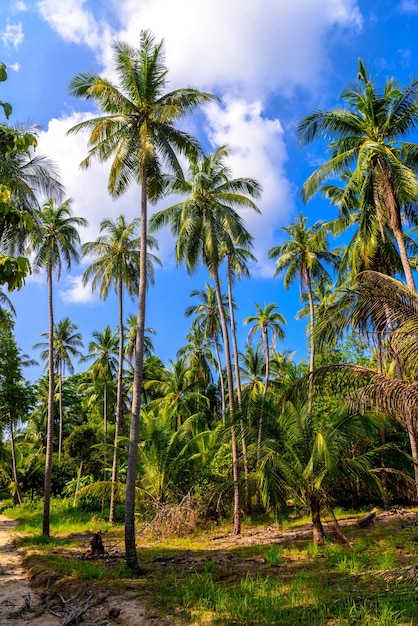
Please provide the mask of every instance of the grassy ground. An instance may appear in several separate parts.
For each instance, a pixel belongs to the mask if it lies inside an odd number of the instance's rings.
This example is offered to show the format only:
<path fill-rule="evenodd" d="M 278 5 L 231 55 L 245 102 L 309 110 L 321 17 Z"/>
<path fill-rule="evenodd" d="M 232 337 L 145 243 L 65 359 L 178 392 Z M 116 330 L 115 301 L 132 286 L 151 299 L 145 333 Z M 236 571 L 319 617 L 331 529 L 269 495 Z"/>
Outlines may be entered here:
<path fill-rule="evenodd" d="M 324 547 L 314 546 L 309 537 L 309 527 L 299 522 L 280 528 L 273 524 L 259 526 L 244 524 L 241 538 L 233 537 L 229 526 L 217 527 L 183 538 L 160 538 L 146 531 L 138 535 L 137 548 L 145 575 L 133 580 L 123 561 L 123 529 L 119 526 L 113 527 L 90 514 L 81 513 L 66 503 L 56 503 L 53 509 L 51 523 L 53 537 L 49 543 L 39 534 L 41 510 L 14 509 L 13 515 L 22 521 L 19 527 L 20 543 L 27 548 L 26 566 L 38 574 L 35 581 L 42 585 L 42 571 L 51 579 L 52 570 L 56 579 L 71 581 L 87 580 L 90 584 L 119 591 L 135 592 L 150 613 L 164 617 L 170 616 L 169 623 L 188 624 L 241 624 L 294 626 L 298 624 L 305 625 L 352 626 L 358 624 L 372 626 L 404 626 L 418 625 L 418 513 L 414 510 L 379 514 L 374 525 L 365 529 L 359 528 L 354 517 L 343 527 L 351 546 L 338 545 L 329 531 Z M 103 559 L 85 559 L 91 533 L 102 529 L 105 547 L 109 554 Z"/>

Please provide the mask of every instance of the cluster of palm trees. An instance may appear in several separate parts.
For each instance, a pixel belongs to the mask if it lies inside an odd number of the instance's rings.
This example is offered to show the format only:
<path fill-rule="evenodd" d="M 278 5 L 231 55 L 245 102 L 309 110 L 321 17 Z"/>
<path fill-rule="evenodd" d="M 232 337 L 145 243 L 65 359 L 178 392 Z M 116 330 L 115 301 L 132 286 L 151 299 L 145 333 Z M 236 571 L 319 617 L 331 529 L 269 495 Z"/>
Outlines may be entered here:
<path fill-rule="evenodd" d="M 94 102 L 102 113 L 71 128 L 70 133 L 88 132 L 88 154 L 81 166 L 88 168 L 94 160 L 111 161 L 108 182 L 109 194 L 118 198 L 134 182 L 140 191 L 140 216 L 128 224 L 124 216 L 102 220 L 99 238 L 80 247 L 79 230 L 87 221 L 71 214 L 71 199 L 64 200 L 59 178 L 50 163 L 28 152 L 2 154 L 0 173 L 11 192 L 11 205 L 31 220 L 2 219 L 0 241 L 5 253 L 32 255 L 33 271 L 46 270 L 49 308 L 47 342 L 36 345 L 48 367 L 43 533 L 49 537 L 56 393 L 59 399 L 58 459 L 64 455 L 63 380 L 72 371 L 74 358 L 93 362 L 89 369 L 89 399 L 93 404 L 99 390 L 102 403 L 103 485 L 110 484 L 110 521 L 115 521 L 121 469 L 123 465 L 126 560 L 132 570 L 139 569 L 135 539 L 135 514 L 138 489 L 159 501 L 197 486 L 199 473 L 211 466 L 214 450 L 231 451 L 230 481 L 224 476 L 217 492 L 232 492 L 234 533 L 241 532 L 242 511 L 258 506 L 285 508 L 290 493 L 310 508 L 318 541 L 324 536 L 320 516 L 323 506 L 332 509 L 331 475 L 338 486 L 346 480 L 354 493 L 360 478 L 378 491 L 382 487 L 372 462 L 394 447 L 386 441 L 364 451 L 362 440 L 395 428 L 388 418 L 394 415 L 407 428 L 413 461 L 417 460 L 413 343 L 403 339 L 415 332 L 414 321 L 398 308 L 407 300 L 415 315 L 416 297 L 412 267 L 417 245 L 402 227 L 416 223 L 418 149 L 403 139 L 418 121 L 418 84 L 413 83 L 403 90 L 391 79 L 380 92 L 359 60 L 358 81 L 342 95 L 344 107 L 307 116 L 297 128 L 301 145 L 320 137 L 330 140 L 331 157 L 308 178 L 301 192 L 305 201 L 320 191 L 338 210 L 338 219 L 309 227 L 303 214 L 283 230 L 288 239 L 268 252 L 287 288 L 296 279 L 300 280 L 301 300 L 308 305 L 299 315 L 309 315 L 310 366 L 295 366 L 290 355 L 276 352 L 276 340 L 283 340 L 285 320 L 274 303 L 260 307 L 244 321 L 250 326 L 248 346 L 240 354 L 237 341 L 233 287 L 236 279 L 249 276 L 252 242 L 240 209 L 260 210 L 261 185 L 253 178 L 234 178 L 227 164 L 228 149 L 225 145 L 206 155 L 196 139 L 176 126 L 181 119 L 216 96 L 188 87 L 166 93 L 167 77 L 163 44 L 146 31 L 141 33 L 138 49 L 120 41 L 114 44 L 116 84 L 92 72 L 78 74 L 69 85 L 72 95 Z M 167 367 L 151 352 L 150 332 L 146 325 L 146 294 L 160 260 L 150 252 L 158 247 L 152 233 L 168 225 L 175 238 L 175 258 L 190 273 L 203 264 L 211 281 L 190 295 L 195 300 L 184 312 L 192 321 L 186 345 L 179 350 L 178 359 Z M 93 334 L 85 356 L 81 355 L 82 337 L 68 318 L 54 323 L 53 280 L 82 257 L 91 261 L 82 278 L 105 299 L 114 287 L 119 301 L 117 332 L 108 327 Z M 375 341 L 377 369 L 356 366 L 316 365 L 352 329 Z M 180 196 L 178 202 L 148 217 L 148 205 L 168 195 Z M 345 249 L 329 250 L 329 236 L 355 232 Z M 138 315 L 125 322 L 124 297 L 138 298 Z M 351 403 L 341 412 L 342 397 L 348 388 Z M 110 448 L 108 418 L 111 413 L 113 442 Z M 338 380 L 339 401 L 329 378 Z M 184 172 L 179 161 L 185 156 L 189 168 Z M 254 348 L 251 341 L 259 333 L 261 342 Z M 406 277 L 407 288 L 392 277 Z M 394 363 L 396 382 L 387 370 Z M 111 455 L 111 476 L 106 472 Z M 125 429 L 129 414 L 129 438 Z"/>

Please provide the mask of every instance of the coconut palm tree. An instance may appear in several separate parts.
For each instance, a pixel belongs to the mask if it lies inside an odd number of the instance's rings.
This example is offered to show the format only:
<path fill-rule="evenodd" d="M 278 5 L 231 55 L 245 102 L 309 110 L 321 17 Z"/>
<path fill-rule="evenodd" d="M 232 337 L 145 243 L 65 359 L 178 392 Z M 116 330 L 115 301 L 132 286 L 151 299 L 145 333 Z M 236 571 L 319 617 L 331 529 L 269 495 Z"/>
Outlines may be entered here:
<path fill-rule="evenodd" d="M 269 258 L 276 259 L 276 268 L 275 275 L 285 270 L 284 285 L 286 290 L 297 277 L 300 282 L 300 296 L 306 290 L 308 296 L 310 312 L 310 365 L 309 370 L 311 379 L 315 366 L 315 348 L 313 331 L 315 326 L 315 313 L 312 286 L 314 280 L 323 280 L 331 282 L 331 277 L 322 262 L 326 262 L 336 267 L 338 260 L 338 255 L 328 250 L 328 244 L 327 239 L 328 231 L 321 222 L 316 222 L 312 228 L 307 227 L 307 218 L 300 212 L 298 218 L 288 227 L 282 228 L 290 237 L 283 245 L 272 247 L 269 252 Z M 312 385 L 309 394 L 309 408 L 312 409 Z"/>
<path fill-rule="evenodd" d="M 120 424 L 122 417 L 122 387 L 124 360 L 124 339 L 123 304 L 125 291 L 132 299 L 138 288 L 139 276 L 140 238 L 134 236 L 141 219 L 137 218 L 128 224 L 124 215 L 119 215 L 114 222 L 109 218 L 102 220 L 100 227 L 101 235 L 93 242 L 88 242 L 82 245 L 82 256 L 95 256 L 95 260 L 85 269 L 83 276 L 84 285 L 91 279 L 92 291 L 99 285 L 100 297 L 104 299 L 108 297 L 110 287 L 113 285 L 118 296 L 119 318 L 119 363 L 117 381 L 116 420 L 115 423 L 114 448 L 112 470 L 112 484 L 117 481 L 117 450 Z M 147 278 L 151 284 L 153 281 L 153 263 L 162 264 L 155 256 L 147 254 Z M 109 520 L 112 524 L 116 518 L 115 497 L 115 492 L 112 486 Z M 148 237 L 148 246 L 157 248 L 157 242 L 152 238 Z"/>
<path fill-rule="evenodd" d="M 100 107 L 104 115 L 87 120 L 73 127 L 69 132 L 76 133 L 83 131 L 89 132 L 90 151 L 81 166 L 88 168 L 95 159 L 103 162 L 113 158 L 108 181 L 108 188 L 111 195 L 117 197 L 126 192 L 132 182 L 138 183 L 141 187 L 140 275 L 138 293 L 139 300 L 131 427 L 126 493 L 125 526 L 126 562 L 133 571 L 138 569 L 135 536 L 135 489 L 138 434 L 144 359 L 145 303 L 147 279 L 147 201 L 155 201 L 160 197 L 163 185 L 163 165 L 180 174 L 181 170 L 176 154 L 190 155 L 199 153 L 199 143 L 187 133 L 176 128 L 175 124 L 202 104 L 212 99 L 212 95 L 190 88 L 182 88 L 166 93 L 167 71 L 164 55 L 163 42 L 157 43 L 150 32 L 142 30 L 138 49 L 123 42 L 114 42 L 115 64 L 118 86 L 93 72 L 80 73 L 71 81 L 70 90 L 74 96 L 93 101 Z"/>
<path fill-rule="evenodd" d="M 59 409 L 59 428 L 58 451 L 58 457 L 60 460 L 62 449 L 63 424 L 62 389 L 63 380 L 67 369 L 70 373 L 74 373 L 74 367 L 72 362 L 72 358 L 80 358 L 82 355 L 78 348 L 84 346 L 81 333 L 77 332 L 79 327 L 71 322 L 70 318 L 66 317 L 55 325 L 53 343 L 54 341 L 54 366 L 58 379 Z M 45 362 L 48 368 L 48 351 L 49 341 L 37 343 L 33 345 L 33 349 L 43 349 L 39 356 L 41 360 Z M 40 336 L 48 337 L 48 332 L 43 332 Z"/>
<path fill-rule="evenodd" d="M 201 290 L 193 290 L 190 294 L 191 297 L 198 299 L 199 303 L 195 305 L 190 305 L 185 309 L 185 317 L 195 316 L 193 324 L 202 328 L 204 335 L 213 346 L 215 353 L 216 360 L 219 377 L 219 381 L 221 392 L 221 409 L 223 423 L 225 419 L 225 408 L 226 404 L 222 362 L 220 355 L 221 347 L 219 341 L 219 336 L 221 331 L 221 327 L 217 302 L 216 291 L 210 283 L 206 283 L 205 288 Z M 222 294 L 222 305 L 225 311 L 228 303 L 225 294 Z"/>
<path fill-rule="evenodd" d="M 244 319 L 244 324 L 253 324 L 248 334 L 248 338 L 249 344 L 259 330 L 261 334 L 261 342 L 264 350 L 265 358 L 265 381 L 263 393 L 263 399 L 265 399 L 268 387 L 269 381 L 270 348 L 275 350 L 276 346 L 276 339 L 283 340 L 285 335 L 282 325 L 286 324 L 286 320 L 278 311 L 278 306 L 272 303 L 262 307 L 256 303 L 255 304 L 257 311 L 256 315 L 249 316 Z M 262 411 L 260 414 L 258 436 L 257 454 L 258 460 L 261 446 L 262 430 Z"/>
<path fill-rule="evenodd" d="M 341 94 L 344 106 L 328 111 L 319 111 L 304 118 L 298 126 L 299 141 L 303 146 L 318 138 L 324 138 L 330 142 L 331 158 L 311 174 L 302 187 L 303 199 L 308 200 L 320 189 L 324 182 L 351 171 L 339 204 L 342 212 L 349 213 L 358 196 L 361 210 L 367 211 L 373 206 L 382 234 L 386 225 L 390 227 L 396 240 L 407 283 L 412 289 L 416 289 L 405 245 L 403 222 L 416 223 L 417 219 L 416 199 L 418 194 L 418 183 L 416 175 L 418 158 L 415 144 L 407 141 L 405 136 L 415 130 L 418 118 L 418 82 L 414 81 L 403 89 L 394 79 L 387 79 L 383 89 L 379 89 L 369 75 L 362 60 L 358 59 L 359 69 L 356 83 Z"/>
<path fill-rule="evenodd" d="M 282 512 L 286 510 L 288 501 L 291 497 L 302 503 L 310 511 L 313 529 L 313 539 L 315 543 L 322 544 L 325 536 L 321 518 L 322 513 L 327 510 L 333 515 L 333 509 L 330 490 L 340 485 L 346 487 L 354 481 L 359 481 L 382 496 L 383 490 L 379 475 L 375 470 L 382 452 L 394 449 L 390 445 L 382 446 L 377 449 L 353 455 L 351 453 L 353 441 L 365 436 L 371 437 L 376 436 L 386 419 L 383 415 L 351 413 L 346 410 L 330 411 L 325 414 L 318 412 L 310 413 L 306 404 L 301 402 L 299 397 L 287 401 L 276 423 L 277 435 L 264 441 L 261 464 L 261 489 L 267 509 L 278 507 Z M 341 539 L 346 539 L 337 525 L 336 529 Z"/>
<path fill-rule="evenodd" d="M 49 379 L 48 396 L 48 413 L 44 495 L 43 534 L 49 537 L 50 531 L 50 504 L 51 488 L 54 403 L 54 335 L 53 282 L 54 275 L 59 281 L 64 263 L 69 271 L 72 261 L 78 262 L 79 258 L 78 246 L 80 242 L 78 228 L 87 225 L 87 220 L 81 217 L 74 217 L 71 212 L 71 198 L 58 205 L 51 198 L 43 206 L 37 217 L 39 224 L 37 229 L 30 232 L 28 249 L 29 253 L 34 253 L 33 266 L 35 273 L 45 269 L 47 278 L 48 292 L 49 325 L 48 368 Z"/>
<path fill-rule="evenodd" d="M 233 374 L 226 314 L 222 304 L 221 285 L 219 275 L 219 267 L 226 251 L 233 250 L 236 245 L 245 245 L 248 235 L 242 220 L 236 209 L 250 208 L 259 211 L 252 198 L 260 197 L 261 188 L 258 182 L 249 178 L 232 178 L 230 169 L 225 163 L 228 153 L 227 146 L 221 146 L 215 152 L 200 159 L 191 159 L 187 178 L 180 176 L 172 178 L 168 185 L 168 191 L 186 195 L 185 199 L 174 205 L 155 214 L 151 220 L 152 228 L 157 229 L 165 225 L 171 225 L 172 232 L 177 237 L 176 248 L 176 257 L 178 262 L 184 261 L 187 271 L 193 272 L 201 261 L 207 268 L 214 281 L 224 346 L 233 452 L 234 496 L 234 534 L 240 534 L 239 464 L 234 422 L 235 412 Z"/>

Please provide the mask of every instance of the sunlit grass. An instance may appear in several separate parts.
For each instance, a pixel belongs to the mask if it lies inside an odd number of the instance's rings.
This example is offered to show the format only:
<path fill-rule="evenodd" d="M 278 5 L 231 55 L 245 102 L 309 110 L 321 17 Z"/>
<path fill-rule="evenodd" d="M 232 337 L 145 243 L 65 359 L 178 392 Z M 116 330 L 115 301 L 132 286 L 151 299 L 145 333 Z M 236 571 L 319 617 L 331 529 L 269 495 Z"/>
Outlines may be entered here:
<path fill-rule="evenodd" d="M 417 530 L 377 526 L 363 531 L 346 528 L 352 546 L 342 546 L 329 540 L 322 546 L 315 546 L 310 540 L 257 542 L 257 533 L 251 536 L 251 544 L 221 548 L 213 540 L 231 534 L 231 528 L 225 525 L 211 533 L 201 531 L 193 536 L 161 539 L 150 535 L 138 535 L 137 546 L 141 564 L 147 574 L 134 579 L 121 557 L 109 560 L 80 558 L 80 554 L 87 544 L 89 533 L 102 529 L 107 548 L 112 541 L 123 547 L 123 526 L 110 526 L 98 516 L 73 507 L 71 501 L 57 500 L 51 505 L 51 540 L 41 536 L 42 503 L 13 509 L 10 513 L 21 522 L 18 529 L 22 545 L 27 546 L 38 566 L 58 572 L 60 576 L 95 582 L 101 586 L 122 591 L 127 586 L 137 589 L 138 597 L 154 614 L 178 616 L 179 624 L 214 624 L 220 626 L 232 624 L 293 626 L 297 624 L 313 626 L 349 626 L 356 623 L 365 626 L 410 626 L 418 624 L 418 608 L 414 581 L 398 575 L 389 580 L 381 573 L 418 563 L 416 554 Z M 296 529 L 299 524 L 295 519 L 290 526 Z"/>

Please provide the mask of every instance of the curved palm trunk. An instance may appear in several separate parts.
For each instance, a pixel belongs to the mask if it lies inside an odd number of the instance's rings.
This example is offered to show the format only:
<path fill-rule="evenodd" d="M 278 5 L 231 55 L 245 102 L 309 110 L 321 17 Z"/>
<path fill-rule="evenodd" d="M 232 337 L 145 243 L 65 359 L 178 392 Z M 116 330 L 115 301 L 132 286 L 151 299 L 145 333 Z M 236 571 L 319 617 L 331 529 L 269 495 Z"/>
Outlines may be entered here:
<path fill-rule="evenodd" d="M 233 305 L 232 288 L 232 279 L 230 259 L 228 254 L 227 263 L 228 295 L 228 300 L 230 316 L 232 343 L 233 347 L 235 375 L 237 394 L 238 406 L 240 413 L 242 406 L 242 393 L 239 369 L 239 354 L 237 342 L 236 331 L 235 317 Z M 240 417 L 241 438 L 244 472 L 244 481 L 245 487 L 244 491 L 245 495 L 245 507 L 247 512 L 250 512 L 249 478 L 248 457 L 247 448 L 243 418 Z"/>
<path fill-rule="evenodd" d="M 135 530 L 135 494 L 139 431 L 139 423 L 143 377 L 145 320 L 146 302 L 146 278 L 147 256 L 147 181 L 145 164 L 143 165 L 141 183 L 141 214 L 140 251 L 140 273 L 138 303 L 138 313 L 133 390 L 132 410 L 126 488 L 125 519 L 125 549 L 127 566 L 134 571 L 139 571 L 139 566 L 136 549 Z"/>
<path fill-rule="evenodd" d="M 54 411 L 54 355 L 53 338 L 54 326 L 53 303 L 52 274 L 52 268 L 48 266 L 48 274 L 47 278 L 48 284 L 49 331 L 48 348 L 48 365 L 49 373 L 48 396 L 48 411 L 47 422 L 46 445 L 45 473 L 44 482 L 44 502 L 42 531 L 45 536 L 50 537 L 50 506 L 51 490 L 52 468 L 53 433 Z"/>
<path fill-rule="evenodd" d="M 234 534 L 237 535 L 241 533 L 241 512 L 239 486 L 239 459 L 236 432 L 234 421 L 235 411 L 233 378 L 230 353 L 229 339 L 225 313 L 222 304 L 222 298 L 218 270 L 216 266 L 211 268 L 213 273 L 219 313 L 220 317 L 225 353 L 225 360 L 227 375 L 229 409 L 231 425 L 231 439 L 233 464 L 234 502 L 233 506 L 234 528 Z"/>
<path fill-rule="evenodd" d="M 119 307 L 119 356 L 117 386 L 117 394 L 116 413 L 115 428 L 111 482 L 112 480 L 109 520 L 110 524 L 116 522 L 116 484 L 118 477 L 118 442 L 120 426 L 122 418 L 122 394 L 124 342 L 123 311 L 123 282 L 120 278 L 118 291 Z"/>
<path fill-rule="evenodd" d="M 408 257 L 406 250 L 404 234 L 402 226 L 401 217 L 399 206 L 394 194 L 392 186 L 385 172 L 384 168 L 380 162 L 377 163 L 380 170 L 380 177 L 381 189 L 386 207 L 389 224 L 398 245 L 399 253 L 406 280 L 408 287 L 416 293 L 416 287 Z M 379 199 L 376 206 L 380 207 Z"/>

